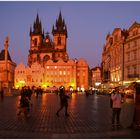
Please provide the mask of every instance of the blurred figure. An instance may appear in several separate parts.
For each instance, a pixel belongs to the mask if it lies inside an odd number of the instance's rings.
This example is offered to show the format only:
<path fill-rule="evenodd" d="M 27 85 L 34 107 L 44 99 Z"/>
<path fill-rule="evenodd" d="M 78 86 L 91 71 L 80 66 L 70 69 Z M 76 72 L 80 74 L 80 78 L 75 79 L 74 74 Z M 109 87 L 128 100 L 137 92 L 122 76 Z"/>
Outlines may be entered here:
<path fill-rule="evenodd" d="M 20 95 L 21 94 L 20 102 L 19 107 L 19 111 L 17 115 L 19 116 L 22 112 L 26 118 L 27 117 L 29 116 L 30 107 L 30 103 L 29 98 L 27 94 L 28 94 L 27 91 L 26 87 L 22 87 L 21 91 Z"/>
<path fill-rule="evenodd" d="M 69 115 L 67 111 L 68 107 L 68 101 L 69 97 L 67 94 L 66 96 L 65 89 L 62 85 L 59 90 L 60 102 L 60 107 L 57 112 L 56 114 L 59 118 L 59 113 L 65 106 L 65 116 L 67 116 L 68 118 Z"/>
<path fill-rule="evenodd" d="M 112 105 L 112 125 L 113 129 L 115 125 L 118 127 L 120 126 L 120 118 L 121 106 L 121 102 L 122 98 L 120 93 L 119 92 L 119 88 L 116 87 L 112 94 L 111 93 Z M 116 125 L 115 123 L 116 121 Z"/>
<path fill-rule="evenodd" d="M 86 97 L 90 96 L 89 95 L 89 91 L 87 90 L 85 90 Z"/>
<path fill-rule="evenodd" d="M 37 99 L 40 92 L 40 90 L 38 86 L 36 90 L 35 89 L 36 97 Z"/>

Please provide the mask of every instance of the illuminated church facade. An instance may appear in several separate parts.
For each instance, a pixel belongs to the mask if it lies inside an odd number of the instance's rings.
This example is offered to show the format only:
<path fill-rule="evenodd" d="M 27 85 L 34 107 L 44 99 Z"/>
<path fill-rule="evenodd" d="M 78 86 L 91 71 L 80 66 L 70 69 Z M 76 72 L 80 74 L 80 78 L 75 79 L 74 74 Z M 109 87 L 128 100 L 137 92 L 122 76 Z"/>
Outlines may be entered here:
<path fill-rule="evenodd" d="M 65 23 L 65 21 L 62 17 L 61 13 L 60 11 L 58 18 L 56 21 L 55 25 L 53 25 L 52 30 L 53 39 L 52 40 L 48 32 L 45 34 L 43 29 L 42 26 L 41 19 L 40 21 L 39 17 L 37 13 L 36 19 L 33 25 L 34 26 L 30 28 L 30 47 L 28 57 L 28 67 L 23 64 L 18 65 L 15 70 L 15 86 L 16 88 L 24 86 L 37 86 L 35 87 L 41 86 L 42 88 L 53 87 L 57 87 L 57 88 L 63 85 L 67 90 L 70 86 L 71 87 L 75 90 L 81 90 L 88 89 L 89 74 L 89 67 L 85 59 L 82 58 L 78 60 L 76 59 L 69 59 L 69 57 L 67 51 L 67 37 L 68 39 L 67 27 Z"/>

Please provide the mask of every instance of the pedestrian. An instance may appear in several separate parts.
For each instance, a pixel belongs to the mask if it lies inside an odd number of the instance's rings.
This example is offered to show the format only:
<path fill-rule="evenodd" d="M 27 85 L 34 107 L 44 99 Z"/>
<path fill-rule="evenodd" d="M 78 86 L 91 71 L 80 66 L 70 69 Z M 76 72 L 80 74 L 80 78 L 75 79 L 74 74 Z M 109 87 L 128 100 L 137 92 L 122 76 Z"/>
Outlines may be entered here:
<path fill-rule="evenodd" d="M 69 116 L 67 109 L 68 111 L 68 101 L 69 97 L 67 94 L 66 96 L 65 89 L 62 85 L 59 90 L 60 102 L 60 107 L 57 112 L 56 114 L 59 118 L 59 113 L 65 106 L 65 116 L 69 117 L 67 116 Z"/>
<path fill-rule="evenodd" d="M 30 104 L 29 97 L 27 95 L 27 91 L 26 86 L 24 87 L 22 87 L 21 91 L 20 95 L 21 94 L 20 102 L 19 106 L 19 110 L 17 115 L 19 116 L 22 112 L 26 118 L 27 116 L 28 118 L 30 109 Z"/>
<path fill-rule="evenodd" d="M 39 86 L 39 93 L 42 97 L 43 92 L 43 88 L 42 90 L 41 86 Z"/>
<path fill-rule="evenodd" d="M 27 96 L 29 100 L 31 107 L 32 105 L 31 97 L 32 95 L 32 89 L 28 86 L 27 90 L 26 93 L 27 91 Z"/>
<path fill-rule="evenodd" d="M 117 86 L 114 91 L 113 91 L 111 95 L 112 103 L 112 126 L 114 129 L 114 126 L 120 127 L 120 118 L 121 106 L 121 102 L 122 98 L 120 92 L 119 94 L 119 89 Z M 116 121 L 116 125 L 115 123 Z"/>
<path fill-rule="evenodd" d="M 36 97 L 37 99 L 38 97 L 38 96 L 40 93 L 40 88 L 38 86 L 36 90 L 35 89 Z"/>
<path fill-rule="evenodd" d="M 89 95 L 89 91 L 87 90 L 85 90 L 86 97 L 90 96 Z"/>

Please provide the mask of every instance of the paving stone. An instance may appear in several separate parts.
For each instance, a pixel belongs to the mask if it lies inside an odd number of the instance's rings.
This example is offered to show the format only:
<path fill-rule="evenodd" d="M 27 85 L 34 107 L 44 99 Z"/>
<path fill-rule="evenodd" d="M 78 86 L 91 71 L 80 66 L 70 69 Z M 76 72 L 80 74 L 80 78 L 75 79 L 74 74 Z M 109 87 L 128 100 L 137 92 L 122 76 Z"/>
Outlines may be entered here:
<path fill-rule="evenodd" d="M 11 138 L 16 139 L 23 139 L 23 138 L 27 139 L 34 138 L 41 139 L 50 138 L 48 139 L 55 138 L 67 138 L 65 139 L 71 138 L 80 139 L 87 138 L 85 139 L 92 138 L 140 138 L 140 131 L 135 131 L 132 129 L 125 129 L 121 128 L 118 130 L 112 130 L 111 125 L 111 119 L 112 111 L 109 105 L 109 97 L 100 95 L 92 95 L 87 98 L 84 94 L 77 95 L 79 94 L 73 94 L 71 99 L 69 101 L 69 108 L 68 108 L 70 116 L 65 118 L 63 109 L 60 113 L 60 117 L 56 117 L 56 112 L 59 107 L 59 96 L 54 94 L 44 94 L 38 97 L 38 99 L 33 95 L 32 100 L 33 105 L 30 111 L 30 117 L 26 118 L 23 116 L 18 117 L 17 114 L 18 111 L 19 97 L 14 96 L 14 97 L 11 96 L 5 97 L 3 102 L 0 102 L 0 139 L 7 139 Z"/>

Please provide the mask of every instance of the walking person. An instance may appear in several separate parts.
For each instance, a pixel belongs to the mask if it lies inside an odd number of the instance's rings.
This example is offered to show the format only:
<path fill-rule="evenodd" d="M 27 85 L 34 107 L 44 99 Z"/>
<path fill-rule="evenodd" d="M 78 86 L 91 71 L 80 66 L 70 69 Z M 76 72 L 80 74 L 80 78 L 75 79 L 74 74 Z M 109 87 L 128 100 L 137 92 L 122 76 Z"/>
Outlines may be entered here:
<path fill-rule="evenodd" d="M 122 98 L 120 92 L 119 94 L 119 89 L 117 86 L 111 95 L 112 103 L 112 125 L 113 129 L 115 126 L 120 127 L 120 118 L 121 106 L 121 102 Z"/>
<path fill-rule="evenodd" d="M 25 117 L 29 117 L 30 106 L 29 97 L 27 95 L 27 91 L 26 87 L 22 87 L 21 94 L 20 92 L 21 96 L 20 101 L 18 114 L 16 115 L 20 116 L 21 113 L 23 113 Z"/>
<path fill-rule="evenodd" d="M 69 115 L 67 109 L 68 111 L 68 101 L 69 97 L 67 94 L 66 96 L 65 89 L 63 86 L 61 86 L 59 91 L 60 101 L 60 107 L 57 112 L 56 114 L 59 118 L 59 113 L 65 106 L 65 116 L 68 117 Z"/>

